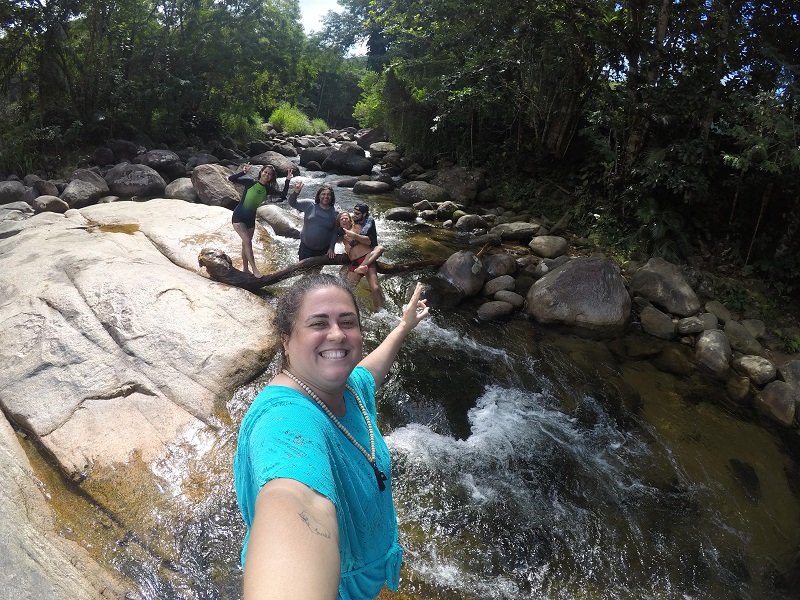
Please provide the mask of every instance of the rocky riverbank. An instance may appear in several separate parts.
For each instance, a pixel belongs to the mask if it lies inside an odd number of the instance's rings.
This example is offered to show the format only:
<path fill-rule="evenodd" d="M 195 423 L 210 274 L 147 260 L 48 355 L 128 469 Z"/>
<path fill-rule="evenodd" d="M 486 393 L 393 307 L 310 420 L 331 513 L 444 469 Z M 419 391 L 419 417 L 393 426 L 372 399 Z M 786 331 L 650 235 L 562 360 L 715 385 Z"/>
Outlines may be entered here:
<path fill-rule="evenodd" d="M 714 274 L 688 265 L 676 266 L 657 259 L 619 265 L 603 256 L 580 234 L 549 220 L 504 208 L 482 175 L 445 164 L 426 169 L 402 156 L 376 132 L 344 131 L 310 137 L 275 136 L 241 148 L 230 142 L 203 150 L 148 148 L 118 140 L 98 150 L 67 180 L 48 180 L 32 174 L 0 182 L 0 400 L 6 419 L 132 539 L 162 539 L 146 550 L 168 565 L 177 550 L 169 541 L 172 522 L 183 519 L 202 498 L 202 490 L 218 489 L 223 475 L 203 471 L 203 454 L 220 423 L 229 418 L 224 405 L 235 389 L 265 371 L 278 343 L 270 327 L 272 308 L 269 300 L 210 280 L 196 262 L 203 248 L 239 249 L 240 241 L 230 226 L 230 208 L 240 193 L 226 178 L 242 162 L 274 164 L 282 175 L 300 165 L 345 175 L 339 183 L 365 194 L 395 192 L 400 206 L 387 211 L 383 218 L 411 219 L 437 227 L 452 228 L 465 247 L 425 282 L 429 299 L 442 309 L 464 302 L 475 303 L 477 316 L 485 321 L 522 315 L 544 326 L 564 326 L 625 340 L 621 351 L 657 359 L 661 346 L 634 343 L 635 336 L 680 343 L 684 350 L 676 360 L 658 362 L 678 375 L 697 368 L 725 381 L 732 399 L 794 432 L 800 386 L 799 361 L 778 352 L 770 326 L 755 318 L 743 318 L 712 296 Z M 27 557 L 33 556 L 42 580 L 53 585 L 61 576 L 50 534 L 38 537 L 17 526 L 7 533 L 10 547 L 35 548 L 6 570 L 13 574 L 31 570 Z M 261 207 L 254 247 L 259 264 L 274 264 L 269 228 L 291 237 L 299 232 L 299 221 L 291 211 L 272 205 Z M 36 495 L 37 478 L 13 435 L 4 435 L 0 448 L 9 458 L 6 472 L 21 474 L 26 495 Z M 103 574 L 79 546 L 68 546 L 72 563 Z M 116 597 L 121 584 L 98 574 L 91 585 Z M 18 503 L 12 496 L 4 496 L 2 510 L 14 524 L 25 516 L 11 510 Z M 164 475 L 170 459 L 188 452 L 182 472 Z M 30 520 L 34 530 L 52 531 L 53 523 Z"/>

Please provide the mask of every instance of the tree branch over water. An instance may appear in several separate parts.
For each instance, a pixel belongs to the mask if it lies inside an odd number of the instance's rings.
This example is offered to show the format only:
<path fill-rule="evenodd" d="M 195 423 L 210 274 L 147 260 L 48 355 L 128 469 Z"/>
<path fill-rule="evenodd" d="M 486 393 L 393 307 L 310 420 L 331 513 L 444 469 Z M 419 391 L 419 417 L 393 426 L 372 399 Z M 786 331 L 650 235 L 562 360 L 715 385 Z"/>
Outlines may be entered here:
<path fill-rule="evenodd" d="M 198 256 L 198 262 L 200 266 L 205 268 L 211 279 L 233 286 L 253 291 L 269 286 L 291 277 L 302 275 L 310 269 L 326 265 L 347 265 L 351 260 L 344 254 L 338 254 L 332 259 L 325 256 L 307 258 L 270 274 L 266 274 L 259 278 L 244 272 L 233 267 L 231 259 L 222 251 L 214 249 L 204 248 Z M 437 258 L 396 264 L 381 262 L 375 263 L 379 273 L 386 275 L 393 275 L 431 267 L 441 266 L 447 259 Z"/>

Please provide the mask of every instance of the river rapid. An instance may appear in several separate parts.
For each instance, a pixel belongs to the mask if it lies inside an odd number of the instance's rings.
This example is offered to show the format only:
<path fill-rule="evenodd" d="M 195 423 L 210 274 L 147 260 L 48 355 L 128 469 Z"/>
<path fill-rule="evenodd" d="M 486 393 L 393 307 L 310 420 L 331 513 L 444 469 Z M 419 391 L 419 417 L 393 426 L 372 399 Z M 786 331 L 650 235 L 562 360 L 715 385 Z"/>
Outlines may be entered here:
<path fill-rule="evenodd" d="M 416 599 L 625 599 L 706 598 L 777 599 L 798 597 L 800 538 L 800 469 L 796 450 L 788 449 L 777 430 L 733 409 L 720 386 L 695 374 L 680 378 L 661 371 L 657 363 L 628 357 L 625 344 L 651 342 L 632 331 L 625 340 L 595 340 L 537 325 L 520 314 L 502 323 L 480 323 L 470 302 L 449 311 L 435 310 L 408 338 L 378 399 L 380 426 L 392 454 L 394 491 L 405 555 L 400 591 L 381 598 Z M 107 560 L 137 583 L 142 598 L 241 598 L 241 572 L 238 562 L 244 528 L 235 503 L 231 470 L 238 426 L 250 403 L 279 367 L 274 362 L 262 376 L 232 396 L 218 438 L 195 441 L 184 457 L 177 450 L 161 468 L 165 481 L 201 454 L 206 483 L 189 504 L 192 513 L 173 526 L 180 562 L 166 565 L 147 549 L 154 539 L 117 543 Z M 369 197 L 387 263 L 446 256 L 464 246 L 454 234 L 425 224 L 394 223 L 381 217 L 394 198 Z M 396 324 L 406 293 L 418 278 L 432 276 L 433 270 L 381 278 L 387 311 L 373 313 L 366 281 L 356 290 L 364 305 L 364 336 L 369 350 Z M 272 242 L 279 268 L 296 260 L 298 241 L 279 237 Z M 303 170 L 304 197 L 311 197 L 320 183 L 337 177 L 316 178 Z M 358 200 L 349 189 L 336 188 L 337 205 L 348 210 Z M 291 282 L 283 282 L 264 295 L 272 300 Z M 675 343 L 674 352 L 688 351 Z"/>

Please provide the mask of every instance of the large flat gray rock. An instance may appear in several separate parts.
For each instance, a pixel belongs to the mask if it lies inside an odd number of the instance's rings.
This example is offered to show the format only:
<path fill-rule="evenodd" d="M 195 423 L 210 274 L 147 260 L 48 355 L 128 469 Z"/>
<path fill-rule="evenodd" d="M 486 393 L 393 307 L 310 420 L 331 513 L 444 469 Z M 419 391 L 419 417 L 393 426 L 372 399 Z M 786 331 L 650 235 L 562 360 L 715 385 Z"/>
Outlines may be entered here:
<path fill-rule="evenodd" d="M 146 203 L 126 202 L 97 205 L 59 215 L 46 212 L 19 223 L 0 242 L 0 402 L 7 416 L 44 445 L 68 476 L 81 481 L 103 468 L 125 463 L 133 456 L 147 463 L 158 456 L 188 428 L 216 427 L 218 406 L 238 387 L 263 371 L 277 344 L 270 328 L 272 307 L 254 294 L 211 281 L 200 273 L 196 258 L 203 247 L 222 247 L 237 256 L 241 244 L 230 225 L 230 210 L 160 198 Z"/>
<path fill-rule="evenodd" d="M 536 281 L 527 293 L 525 311 L 541 323 L 562 325 L 590 330 L 605 335 L 618 335 L 623 331 L 630 317 L 631 301 L 617 265 L 608 259 L 579 257 L 571 260 L 551 271 Z"/>

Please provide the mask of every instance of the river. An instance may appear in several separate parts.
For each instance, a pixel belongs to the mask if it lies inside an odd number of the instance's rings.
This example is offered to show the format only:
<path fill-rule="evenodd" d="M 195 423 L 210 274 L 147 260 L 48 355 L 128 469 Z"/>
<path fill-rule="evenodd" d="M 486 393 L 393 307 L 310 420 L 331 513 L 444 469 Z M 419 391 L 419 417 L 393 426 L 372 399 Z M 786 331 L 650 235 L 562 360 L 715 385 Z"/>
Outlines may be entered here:
<path fill-rule="evenodd" d="M 502 323 L 479 323 L 472 304 L 436 311 L 409 336 L 378 399 L 380 422 L 393 458 L 394 492 L 405 555 L 400 591 L 381 598 L 412 599 L 626 599 L 705 598 L 776 599 L 799 597 L 800 527 L 800 467 L 777 431 L 732 408 L 720 386 L 695 374 L 678 377 L 659 370 L 658 362 L 629 358 L 628 346 L 651 343 L 633 331 L 625 340 L 594 340 L 540 326 L 520 314 Z M 238 425 L 254 396 L 278 369 L 274 363 L 258 380 L 238 390 L 227 403 L 219 438 L 202 440 L 206 485 L 190 504 L 192 513 L 173 527 L 180 562 L 165 564 L 147 549 L 152 539 L 117 545 L 108 560 L 137 583 L 143 598 L 240 599 L 241 573 L 237 562 L 244 530 L 236 506 L 230 469 Z M 446 255 L 464 246 L 454 234 L 427 225 L 391 222 L 381 216 L 393 203 L 392 197 L 370 197 L 387 263 Z M 365 281 L 357 290 L 365 305 L 365 343 L 372 349 L 398 320 L 399 308 L 414 280 L 432 271 L 382 278 L 387 310 L 374 314 Z M 277 238 L 273 244 L 279 268 L 296 260 L 297 240 Z M 177 451 L 162 468 L 165 479 L 187 467 Z M 349 189 L 336 188 L 337 204 L 349 210 L 357 199 Z M 324 179 L 303 171 L 308 198 Z M 676 343 L 670 351 L 684 355 L 688 350 Z M 269 290 L 278 295 L 288 282 Z"/>

